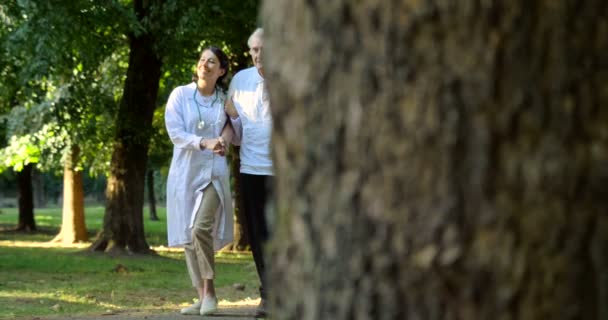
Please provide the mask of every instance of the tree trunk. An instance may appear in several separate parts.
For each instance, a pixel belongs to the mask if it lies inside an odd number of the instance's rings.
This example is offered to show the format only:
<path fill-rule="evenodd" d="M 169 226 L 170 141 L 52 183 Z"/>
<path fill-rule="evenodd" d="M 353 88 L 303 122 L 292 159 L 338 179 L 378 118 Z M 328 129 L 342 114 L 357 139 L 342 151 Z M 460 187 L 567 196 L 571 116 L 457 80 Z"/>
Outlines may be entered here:
<path fill-rule="evenodd" d="M 45 190 L 44 185 L 44 175 L 38 170 L 34 168 L 32 171 L 32 177 L 33 197 L 34 207 L 39 208 L 45 207 L 47 202 Z"/>
<path fill-rule="evenodd" d="M 106 195 L 107 199 L 103 227 L 90 249 L 97 251 L 115 252 L 150 253 L 150 248 L 144 237 L 143 211 L 144 185 L 150 133 L 152 126 L 152 118 L 159 85 L 161 62 L 154 49 L 154 39 L 148 32 L 137 35 L 130 35 L 130 51 L 129 64 L 123 97 L 120 104 L 117 117 L 114 144 L 110 173 L 107 183 Z M 134 4 L 139 21 L 149 18 L 150 2 L 141 0 L 136 0 Z"/>
<path fill-rule="evenodd" d="M 29 163 L 23 167 L 21 171 L 17 172 L 18 198 L 18 207 L 19 213 L 18 220 L 18 224 L 16 228 L 17 231 L 26 231 L 28 232 L 37 230 L 34 216 L 32 177 L 33 164 Z"/>
<path fill-rule="evenodd" d="M 277 179 L 277 228 L 271 249 L 271 307 L 275 319 L 607 319 L 608 283 L 608 147 L 608 71 L 608 2 L 600 0 L 578 1 L 366 1 L 279 0 L 265 3 L 265 61 L 274 121 L 273 149 Z"/>
<path fill-rule="evenodd" d="M 156 206 L 156 199 L 154 189 L 154 170 L 148 170 L 147 173 L 147 180 L 146 178 L 148 194 L 149 212 L 149 216 L 150 220 L 155 221 L 159 221 L 159 219 L 157 215 Z"/>
<path fill-rule="evenodd" d="M 69 244 L 88 241 L 88 236 L 86 228 L 84 210 L 84 195 L 82 171 L 77 168 L 77 166 L 80 154 L 80 150 L 78 146 L 73 146 L 70 154 L 64 164 L 63 198 L 62 219 L 62 224 L 60 232 L 52 241 L 65 244 Z"/>
<path fill-rule="evenodd" d="M 228 158 L 230 167 L 232 188 L 234 215 L 233 242 L 221 250 L 226 251 L 244 251 L 249 250 L 249 244 L 248 235 L 246 231 L 243 211 L 241 210 L 240 193 L 240 178 L 239 180 L 240 165 L 239 146 L 231 146 L 230 152 L 228 154 Z"/>
<path fill-rule="evenodd" d="M 246 251 L 250 250 L 249 239 L 245 225 L 245 220 L 241 206 L 240 183 L 240 147 L 238 146 L 231 145 L 230 150 L 227 156 L 229 163 L 231 175 L 232 193 L 233 199 L 234 217 L 233 240 L 229 245 L 222 249 L 222 251 Z M 251 60 L 249 56 L 238 54 L 234 56 L 232 61 L 234 64 L 230 71 L 235 74 L 239 71 L 250 66 Z M 244 43 L 238 52 L 245 52 L 249 50 L 248 45 Z"/>

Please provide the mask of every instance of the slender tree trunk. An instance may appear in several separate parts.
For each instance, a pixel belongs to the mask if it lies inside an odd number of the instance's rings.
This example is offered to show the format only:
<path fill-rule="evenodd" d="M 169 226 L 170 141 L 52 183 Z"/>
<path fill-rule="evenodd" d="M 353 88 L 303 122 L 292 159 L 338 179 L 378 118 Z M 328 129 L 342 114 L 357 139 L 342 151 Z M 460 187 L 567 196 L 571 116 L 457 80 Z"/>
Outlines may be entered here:
<path fill-rule="evenodd" d="M 86 228 L 84 210 L 84 195 L 82 171 L 77 169 L 80 151 L 79 146 L 73 146 L 70 154 L 64 164 L 63 196 L 62 223 L 60 233 L 51 241 L 65 244 L 69 244 L 88 241 L 88 236 Z"/>
<path fill-rule="evenodd" d="M 33 231 L 37 230 L 34 215 L 32 177 L 33 164 L 26 164 L 21 171 L 17 172 L 18 198 L 18 207 L 19 213 L 18 220 L 18 224 L 16 228 L 17 231 Z"/>
<path fill-rule="evenodd" d="M 231 251 L 245 251 L 250 250 L 247 228 L 245 228 L 245 220 L 241 206 L 240 183 L 239 175 L 240 171 L 240 147 L 232 145 L 230 147 L 230 151 L 227 155 L 230 167 L 233 200 L 234 216 L 233 241 L 222 250 Z M 243 69 L 249 67 L 251 62 L 250 57 L 243 55 L 236 55 L 234 61 L 234 68 L 231 68 L 231 72 L 234 74 Z M 243 43 L 243 45 L 238 52 L 245 52 L 249 49 L 246 43 Z"/>
<path fill-rule="evenodd" d="M 233 242 L 221 250 L 228 251 L 244 251 L 249 250 L 249 244 L 248 235 L 246 231 L 244 218 L 240 200 L 240 181 L 239 177 L 240 167 L 239 146 L 231 146 L 231 148 L 228 157 L 230 168 L 232 183 L 232 188 L 234 216 Z"/>
<path fill-rule="evenodd" d="M 243 251 L 250 250 L 249 236 L 245 227 L 245 219 L 241 205 L 240 182 L 240 146 L 232 146 L 229 155 L 232 184 L 233 189 L 234 213 L 234 218 L 233 241 L 230 248 L 234 251 Z M 250 57 L 243 55 L 237 55 L 236 66 L 233 72 L 235 73 L 245 68 L 249 67 L 250 61 Z M 241 49 L 241 52 L 246 52 L 249 48 L 245 43 Z"/>
<path fill-rule="evenodd" d="M 33 191 L 34 207 L 38 208 L 45 207 L 47 202 L 45 190 L 44 185 L 44 178 L 43 174 L 34 168 L 32 172 L 32 181 Z"/>
<path fill-rule="evenodd" d="M 137 35 L 130 35 L 130 51 L 129 64 L 123 97 L 118 112 L 110 174 L 107 183 L 106 195 L 107 199 L 103 227 L 90 249 L 97 251 L 116 252 L 150 253 L 150 249 L 144 235 L 143 214 L 144 184 L 150 133 L 160 77 L 161 61 L 155 52 L 154 39 L 148 32 Z M 135 10 L 140 21 L 149 18 L 150 2 L 141 0 L 134 1 Z"/>
<path fill-rule="evenodd" d="M 279 0 L 265 3 L 261 20 L 265 21 L 265 63 L 274 120 L 273 148 L 278 186 L 277 221 L 270 262 L 272 318 L 289 319 L 608 319 L 608 187 L 608 89 L 608 2 L 601 0 L 577 1 L 393 1 L 367 0 L 359 1 Z"/>
<path fill-rule="evenodd" d="M 150 217 L 149 215 L 150 220 L 154 221 L 158 221 L 159 219 L 157 215 L 156 206 L 156 199 L 154 189 L 154 170 L 148 170 L 147 173 L 147 180 L 146 178 L 148 194 L 149 212 Z"/>

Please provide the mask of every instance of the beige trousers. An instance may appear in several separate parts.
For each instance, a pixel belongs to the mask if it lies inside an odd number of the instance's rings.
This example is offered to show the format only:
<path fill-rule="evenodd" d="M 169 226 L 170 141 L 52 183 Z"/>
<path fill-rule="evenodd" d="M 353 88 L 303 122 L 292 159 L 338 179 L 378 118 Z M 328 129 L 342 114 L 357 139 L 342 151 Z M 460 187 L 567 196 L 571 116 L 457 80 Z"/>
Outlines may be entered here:
<path fill-rule="evenodd" d="M 203 191 L 203 197 L 199 208 L 196 215 L 192 230 L 192 242 L 185 245 L 185 256 L 188 270 L 192 283 L 193 287 L 202 287 L 202 279 L 214 279 L 214 249 L 212 232 L 215 220 L 215 215 L 220 205 L 220 197 L 211 182 Z"/>

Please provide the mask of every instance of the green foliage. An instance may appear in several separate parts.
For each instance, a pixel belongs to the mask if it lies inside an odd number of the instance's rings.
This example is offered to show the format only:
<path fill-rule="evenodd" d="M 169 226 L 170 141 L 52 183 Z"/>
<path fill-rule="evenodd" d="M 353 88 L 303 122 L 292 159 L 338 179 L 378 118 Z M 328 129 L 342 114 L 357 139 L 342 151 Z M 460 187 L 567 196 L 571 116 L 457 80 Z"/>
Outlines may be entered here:
<path fill-rule="evenodd" d="M 0 151 L 0 159 L 4 159 L 4 162 L 0 163 L 0 173 L 4 171 L 7 168 L 11 168 L 16 171 L 21 171 L 26 164 L 33 163 L 37 163 L 40 157 L 40 150 L 34 144 L 33 137 L 29 135 L 18 137 L 12 136 L 8 146 Z"/>
<path fill-rule="evenodd" d="M 152 18 L 145 21 L 146 26 L 150 32 L 158 37 L 157 51 L 163 60 L 165 66 L 183 66 L 183 64 L 192 65 L 197 61 L 202 42 L 213 44 L 221 48 L 225 43 L 229 48 L 240 48 L 255 27 L 257 15 L 258 1 L 247 0 L 237 1 L 208 0 L 204 1 L 190 0 L 169 0 L 153 6 Z"/>
<path fill-rule="evenodd" d="M 122 95 L 122 83 L 125 77 L 128 54 L 124 33 L 133 18 L 133 14 L 123 6 L 113 1 L 106 1 L 102 4 L 85 1 L 31 1 L 21 0 L 0 4 L 0 16 L 9 23 L 0 29 L 3 50 L 0 54 L 0 72 L 9 80 L 0 85 L 0 112 L 5 113 L 0 132 L 9 140 L 24 141 L 18 137 L 29 134 L 36 138 L 28 139 L 38 148 L 45 162 L 37 164 L 40 170 L 61 170 L 62 162 L 73 145 L 78 145 L 82 151 L 81 166 L 86 163 L 93 173 L 103 172 L 107 169 L 111 147 L 109 139 L 117 103 Z M 14 163 L 13 169 L 20 168 L 18 162 L 24 160 L 23 155 L 10 153 L 13 149 L 4 149 L 0 163 Z"/>

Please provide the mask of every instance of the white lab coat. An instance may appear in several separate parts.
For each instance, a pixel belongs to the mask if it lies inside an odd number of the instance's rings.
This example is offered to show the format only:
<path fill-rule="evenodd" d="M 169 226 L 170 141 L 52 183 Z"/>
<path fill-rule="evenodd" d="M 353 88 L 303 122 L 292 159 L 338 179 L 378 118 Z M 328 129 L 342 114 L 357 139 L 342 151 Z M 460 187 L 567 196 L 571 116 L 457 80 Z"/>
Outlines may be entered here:
<path fill-rule="evenodd" d="M 215 187 L 220 198 L 221 204 L 216 214 L 213 232 L 214 247 L 217 251 L 232 241 L 233 237 L 233 211 L 229 177 L 229 168 L 225 157 L 213 154 L 211 150 L 200 150 L 199 146 L 201 138 L 215 138 L 219 136 L 227 118 L 223 108 L 225 96 L 219 92 L 216 100 L 207 106 L 197 106 L 194 100 L 196 84 L 192 83 L 188 85 L 178 87 L 172 91 L 167 104 L 165 114 L 165 124 L 170 138 L 174 145 L 172 159 L 167 182 L 167 233 L 169 246 L 180 246 L 192 242 L 191 233 L 195 216 L 201 203 L 204 188 L 210 183 Z M 205 124 L 204 128 L 199 130 L 198 125 L 201 119 Z"/>

